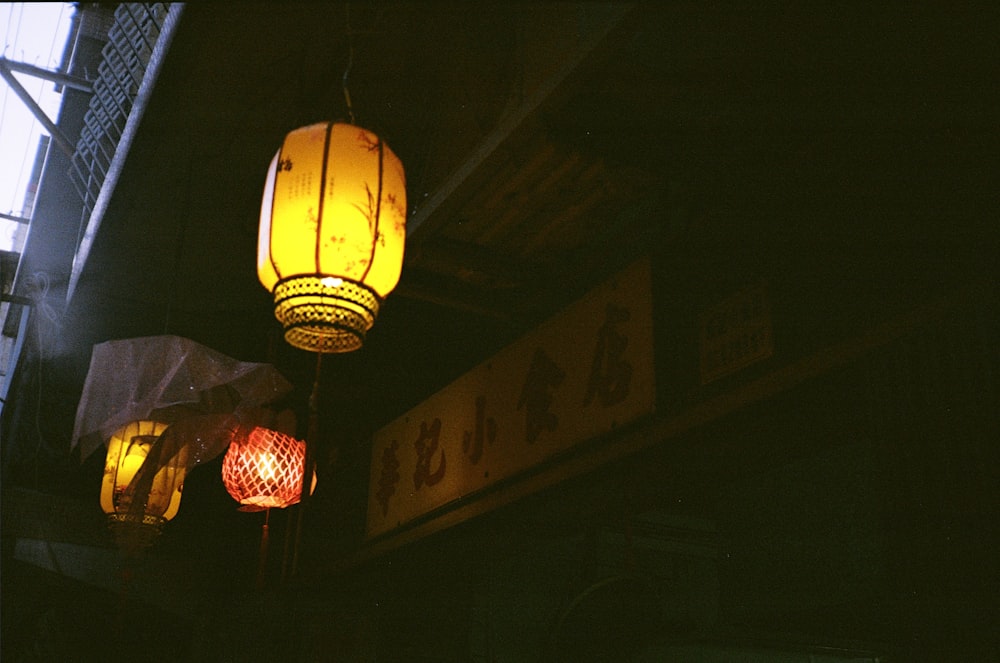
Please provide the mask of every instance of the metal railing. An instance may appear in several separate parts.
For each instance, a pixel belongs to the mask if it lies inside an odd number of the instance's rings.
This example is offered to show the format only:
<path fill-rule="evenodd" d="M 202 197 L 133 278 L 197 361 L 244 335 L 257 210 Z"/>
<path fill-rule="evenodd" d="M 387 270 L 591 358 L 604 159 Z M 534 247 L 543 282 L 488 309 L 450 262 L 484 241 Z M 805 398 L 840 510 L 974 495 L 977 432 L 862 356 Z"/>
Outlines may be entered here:
<path fill-rule="evenodd" d="M 124 3 L 115 8 L 114 17 L 93 84 L 93 93 L 71 163 L 70 177 L 83 202 L 83 220 L 89 219 L 110 171 L 116 150 L 124 134 L 126 125 L 169 11 L 170 3 Z"/>

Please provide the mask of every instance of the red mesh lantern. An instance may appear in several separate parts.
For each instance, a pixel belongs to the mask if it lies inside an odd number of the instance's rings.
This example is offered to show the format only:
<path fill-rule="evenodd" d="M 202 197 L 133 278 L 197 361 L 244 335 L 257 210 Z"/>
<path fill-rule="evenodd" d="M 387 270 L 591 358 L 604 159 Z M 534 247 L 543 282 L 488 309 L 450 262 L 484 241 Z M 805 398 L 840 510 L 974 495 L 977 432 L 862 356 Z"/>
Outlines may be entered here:
<path fill-rule="evenodd" d="M 305 443 L 283 433 L 262 427 L 256 427 L 246 436 L 235 436 L 224 458 L 222 468 L 222 479 L 229 494 L 242 505 L 241 510 L 255 511 L 273 508 L 283 508 L 299 502 L 301 497 L 303 471 L 306 447 Z M 310 492 L 315 489 L 316 477 L 314 472 Z"/>

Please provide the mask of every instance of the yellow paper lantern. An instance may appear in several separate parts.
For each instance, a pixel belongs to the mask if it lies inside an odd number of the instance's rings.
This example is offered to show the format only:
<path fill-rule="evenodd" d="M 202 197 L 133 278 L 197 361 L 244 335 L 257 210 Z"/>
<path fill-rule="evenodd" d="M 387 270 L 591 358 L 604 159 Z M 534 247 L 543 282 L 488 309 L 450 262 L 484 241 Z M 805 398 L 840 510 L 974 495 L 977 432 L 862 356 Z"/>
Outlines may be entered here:
<path fill-rule="evenodd" d="M 242 505 L 242 510 L 255 511 L 273 508 L 283 508 L 300 502 L 306 447 L 305 443 L 281 432 L 256 426 L 248 435 L 238 435 L 234 437 L 223 459 L 222 478 L 228 493 Z M 316 479 L 314 472 L 310 492 L 315 489 Z"/>
<path fill-rule="evenodd" d="M 157 534 L 162 524 L 176 516 L 180 505 L 183 483 L 187 469 L 186 457 L 187 451 L 185 446 L 168 455 L 154 451 L 154 445 L 169 426 L 163 422 L 140 420 L 129 423 L 118 430 L 109 438 L 100 499 L 102 510 L 108 515 L 109 523 L 120 537 L 125 537 L 123 528 L 131 528 L 130 538 L 135 539 L 138 529 L 147 528 L 147 534 L 140 537 L 145 545 Z M 137 479 L 141 469 L 145 476 Z M 146 469 L 147 462 L 153 464 Z"/>
<path fill-rule="evenodd" d="M 296 348 L 317 352 L 346 352 L 360 348 L 377 316 L 382 301 L 397 284 L 401 272 L 405 241 L 406 205 L 405 175 L 401 161 L 377 135 L 351 124 L 325 122 L 301 128 L 289 133 L 269 166 L 262 204 L 258 243 L 257 269 L 260 281 L 274 296 L 276 317 L 284 327 L 286 341 Z"/>

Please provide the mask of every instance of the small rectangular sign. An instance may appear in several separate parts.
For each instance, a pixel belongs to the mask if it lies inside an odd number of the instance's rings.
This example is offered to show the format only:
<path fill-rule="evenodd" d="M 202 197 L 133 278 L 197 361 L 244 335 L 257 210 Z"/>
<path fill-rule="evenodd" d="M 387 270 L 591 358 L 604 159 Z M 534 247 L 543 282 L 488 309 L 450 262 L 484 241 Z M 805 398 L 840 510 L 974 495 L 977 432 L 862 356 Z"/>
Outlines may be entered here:
<path fill-rule="evenodd" d="M 700 369 L 701 381 L 703 385 L 739 370 L 773 355 L 773 340 L 770 308 L 764 285 L 756 285 L 740 290 L 701 314 L 699 323 Z"/>
<path fill-rule="evenodd" d="M 451 503 L 468 498 L 499 481 L 506 480 L 581 443 L 652 412 L 655 397 L 650 263 L 643 259 L 374 434 L 366 536 L 375 537 Z"/>

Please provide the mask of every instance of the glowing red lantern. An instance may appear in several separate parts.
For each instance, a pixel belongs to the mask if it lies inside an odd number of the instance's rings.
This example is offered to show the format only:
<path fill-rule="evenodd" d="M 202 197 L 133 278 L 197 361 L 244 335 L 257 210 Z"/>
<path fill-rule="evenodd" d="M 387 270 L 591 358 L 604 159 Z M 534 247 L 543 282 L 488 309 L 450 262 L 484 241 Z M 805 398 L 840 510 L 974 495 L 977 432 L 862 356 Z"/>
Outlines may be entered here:
<path fill-rule="evenodd" d="M 306 448 L 305 443 L 281 432 L 256 426 L 247 436 L 235 436 L 223 460 L 222 479 L 229 494 L 242 505 L 241 510 L 256 511 L 272 508 L 284 508 L 300 501 Z M 315 488 L 316 476 L 313 472 L 310 495 Z"/>

